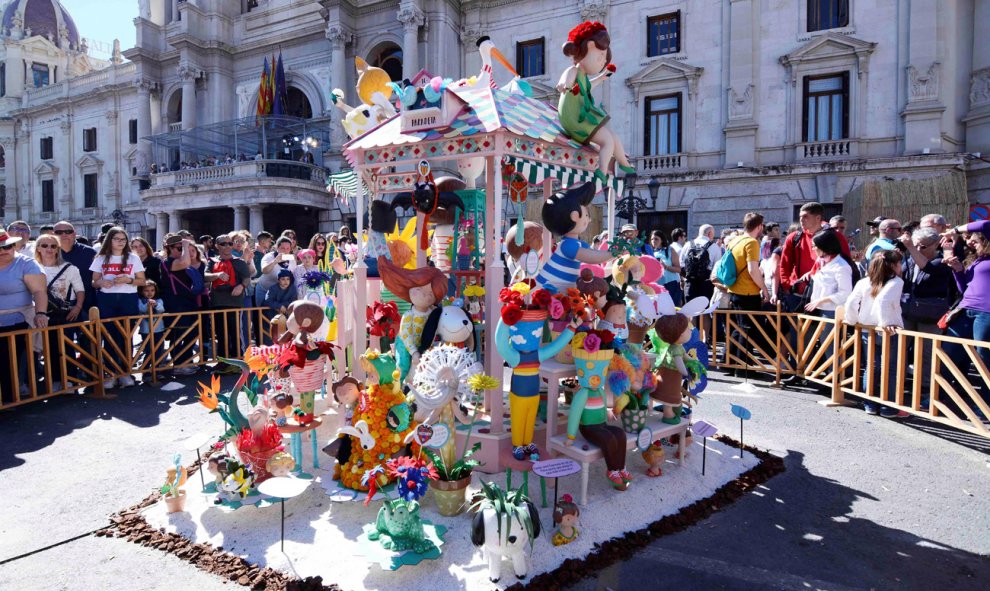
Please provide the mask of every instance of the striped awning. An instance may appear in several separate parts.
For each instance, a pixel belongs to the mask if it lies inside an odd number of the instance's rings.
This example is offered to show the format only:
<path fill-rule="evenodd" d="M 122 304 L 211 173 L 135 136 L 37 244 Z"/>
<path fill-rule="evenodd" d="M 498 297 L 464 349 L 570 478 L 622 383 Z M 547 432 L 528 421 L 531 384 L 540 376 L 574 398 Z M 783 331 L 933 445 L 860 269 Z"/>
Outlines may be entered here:
<path fill-rule="evenodd" d="M 337 197 L 346 201 L 357 198 L 359 182 L 356 172 L 352 169 L 345 169 L 328 177 L 327 184 L 327 191 Z M 368 194 L 367 188 L 364 188 L 364 195 Z"/>
<path fill-rule="evenodd" d="M 504 161 L 514 164 L 517 172 L 523 175 L 530 184 L 539 184 L 547 178 L 554 178 L 559 179 L 563 187 L 569 187 L 581 183 L 590 181 L 595 183 L 597 193 L 605 188 L 610 187 L 614 189 L 617 195 L 621 196 L 624 188 L 624 179 L 611 175 L 607 175 L 607 182 L 603 183 L 595 177 L 594 172 L 560 165 L 544 163 L 511 156 L 505 156 Z"/>

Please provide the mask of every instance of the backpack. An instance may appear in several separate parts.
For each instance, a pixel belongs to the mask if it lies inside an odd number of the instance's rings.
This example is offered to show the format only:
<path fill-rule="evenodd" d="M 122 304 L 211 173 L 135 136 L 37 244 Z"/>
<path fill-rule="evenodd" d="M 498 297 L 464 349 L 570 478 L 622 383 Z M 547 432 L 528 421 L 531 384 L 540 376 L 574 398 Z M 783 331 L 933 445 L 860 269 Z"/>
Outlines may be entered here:
<path fill-rule="evenodd" d="M 737 281 L 738 275 L 738 271 L 732 251 L 732 248 L 741 242 L 741 239 L 736 239 L 733 243 L 729 245 L 726 251 L 716 264 L 714 268 L 714 274 L 720 283 L 726 288 L 732 287 Z"/>
<path fill-rule="evenodd" d="M 690 248 L 686 250 L 681 264 L 684 277 L 689 282 L 704 282 L 709 280 L 710 276 L 710 260 L 709 249 L 714 241 L 708 241 L 705 245 L 701 246 L 692 241 Z"/>

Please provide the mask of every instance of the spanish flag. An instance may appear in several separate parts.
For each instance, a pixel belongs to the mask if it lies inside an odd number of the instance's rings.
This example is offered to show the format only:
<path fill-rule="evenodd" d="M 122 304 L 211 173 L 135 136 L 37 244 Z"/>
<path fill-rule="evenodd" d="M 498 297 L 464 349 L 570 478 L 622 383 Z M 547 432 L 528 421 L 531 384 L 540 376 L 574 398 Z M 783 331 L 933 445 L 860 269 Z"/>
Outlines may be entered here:
<path fill-rule="evenodd" d="M 271 85 L 271 77 L 267 58 L 265 58 L 263 70 L 259 87 L 256 115 L 260 117 L 268 115 L 271 111 L 272 102 Z"/>

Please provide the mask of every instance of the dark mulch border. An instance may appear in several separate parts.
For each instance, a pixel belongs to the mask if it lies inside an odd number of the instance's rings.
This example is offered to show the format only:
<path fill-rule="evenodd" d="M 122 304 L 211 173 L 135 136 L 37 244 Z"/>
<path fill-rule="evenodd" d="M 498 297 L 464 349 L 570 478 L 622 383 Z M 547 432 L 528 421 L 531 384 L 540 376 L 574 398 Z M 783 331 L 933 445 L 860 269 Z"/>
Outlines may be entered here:
<path fill-rule="evenodd" d="M 658 538 L 682 531 L 738 500 L 747 492 L 785 470 L 783 459 L 748 445 L 744 448 L 761 460 L 759 464 L 716 490 L 712 496 L 697 501 L 643 528 L 595 545 L 595 550 L 583 559 L 568 559 L 555 570 L 543 573 L 526 582 L 513 585 L 506 591 L 540 590 L 555 591 L 576 583 L 584 578 L 597 576 L 601 569 L 624 560 Z M 194 565 L 199 569 L 257 590 L 274 591 L 341 591 L 337 585 L 324 585 L 321 576 L 298 580 L 271 568 L 262 569 L 240 557 L 208 544 L 194 542 L 176 534 L 153 528 L 139 511 L 159 501 L 162 495 L 156 491 L 139 503 L 111 516 L 112 525 L 96 533 L 97 536 L 124 538 L 131 542 L 168 552 Z M 715 438 L 728 446 L 740 448 L 739 442 L 725 435 L 719 435 Z M 190 478 L 200 466 L 197 461 L 189 470 Z"/>

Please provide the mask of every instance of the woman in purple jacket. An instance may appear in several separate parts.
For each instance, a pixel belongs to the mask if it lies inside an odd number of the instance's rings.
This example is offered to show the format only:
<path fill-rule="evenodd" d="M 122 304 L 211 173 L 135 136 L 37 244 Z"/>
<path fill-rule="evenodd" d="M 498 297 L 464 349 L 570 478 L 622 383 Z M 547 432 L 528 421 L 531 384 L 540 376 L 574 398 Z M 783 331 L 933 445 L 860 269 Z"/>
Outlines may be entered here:
<path fill-rule="evenodd" d="M 952 269 L 958 288 L 963 295 L 958 307 L 960 311 L 949 325 L 947 335 L 984 342 L 990 342 L 990 220 L 984 220 L 956 227 L 945 233 L 949 237 L 968 232 L 966 243 L 972 253 L 962 262 L 947 249 L 944 263 Z M 947 343 L 943 348 L 963 374 L 968 373 L 971 365 L 970 359 L 961 345 Z M 990 367 L 990 347 L 976 347 L 984 365 Z M 981 378 L 981 397 L 990 405 L 990 386 Z M 975 412 L 979 415 L 984 414 L 976 407 Z"/>

